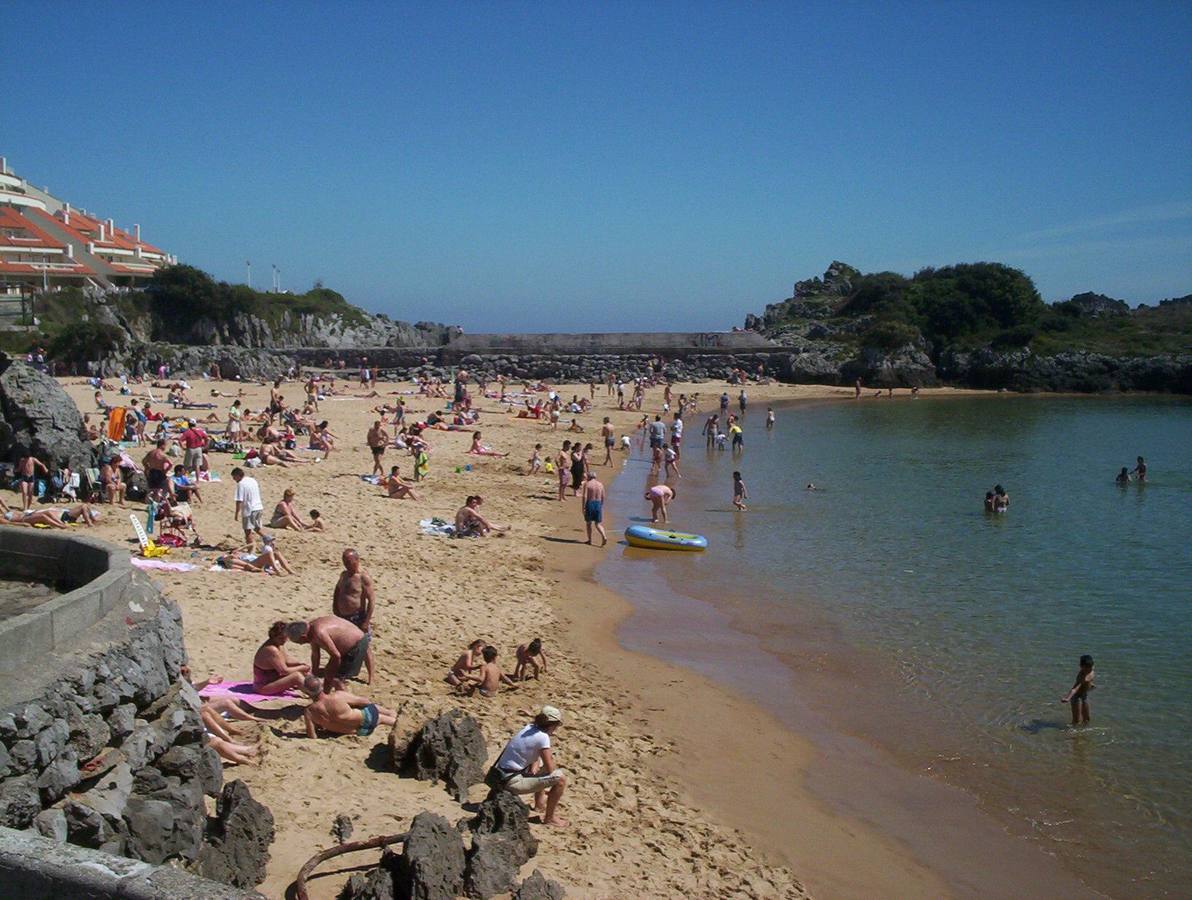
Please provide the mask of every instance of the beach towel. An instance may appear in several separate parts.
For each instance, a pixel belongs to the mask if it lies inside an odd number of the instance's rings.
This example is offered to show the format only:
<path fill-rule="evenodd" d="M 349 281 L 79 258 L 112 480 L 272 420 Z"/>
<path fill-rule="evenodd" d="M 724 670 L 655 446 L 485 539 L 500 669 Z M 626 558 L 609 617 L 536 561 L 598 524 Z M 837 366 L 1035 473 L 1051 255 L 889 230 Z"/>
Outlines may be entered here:
<path fill-rule="evenodd" d="M 455 530 L 454 525 L 436 517 L 435 518 L 420 520 L 419 525 L 420 529 L 423 534 L 442 536 L 454 536 Z"/>
<path fill-rule="evenodd" d="M 131 563 L 141 569 L 153 569 L 177 572 L 187 572 L 195 570 L 197 568 L 194 564 L 178 562 L 167 562 L 156 559 L 143 559 L 136 557 L 131 557 Z"/>
<path fill-rule="evenodd" d="M 380 476 L 362 474 L 359 476 L 362 481 L 375 485 L 380 484 Z"/>
<path fill-rule="evenodd" d="M 110 410 L 107 426 L 107 431 L 109 439 L 116 441 L 122 441 L 125 431 L 125 421 L 127 413 L 126 409 L 122 407 L 117 407 Z"/>
<path fill-rule="evenodd" d="M 225 681 L 217 684 L 209 684 L 199 691 L 200 696 L 212 697 L 225 696 L 252 703 L 283 700 L 295 698 L 302 696 L 293 691 L 287 691 L 280 694 L 272 695 L 259 694 L 255 692 L 251 681 L 229 682 Z"/>

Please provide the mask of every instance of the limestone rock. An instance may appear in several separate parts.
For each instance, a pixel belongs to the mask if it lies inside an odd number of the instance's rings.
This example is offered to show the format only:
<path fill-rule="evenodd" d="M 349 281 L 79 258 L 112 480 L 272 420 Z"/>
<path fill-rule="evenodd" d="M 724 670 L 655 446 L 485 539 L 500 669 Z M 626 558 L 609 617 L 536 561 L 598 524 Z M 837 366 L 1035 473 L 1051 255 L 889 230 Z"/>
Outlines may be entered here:
<path fill-rule="evenodd" d="M 0 825 L 19 830 L 30 826 L 34 818 L 41 810 L 39 795 L 35 775 L 22 775 L 5 781 L 0 786 Z"/>
<path fill-rule="evenodd" d="M 458 709 L 452 710 L 426 723 L 414 737 L 406 748 L 399 767 L 400 774 L 422 780 L 443 781 L 452 797 L 459 801 L 465 800 L 469 787 L 484 780 L 487 750 L 482 731 L 476 720 Z"/>
<path fill-rule="evenodd" d="M 66 843 L 68 838 L 68 828 L 64 812 L 61 808 L 56 807 L 44 810 L 36 815 L 34 819 L 34 826 L 38 833 L 52 840 L 56 843 Z"/>
<path fill-rule="evenodd" d="M 82 418 L 77 407 L 58 383 L 50 376 L 22 362 L 12 360 L 0 353 L 0 454 L 9 459 L 32 453 L 53 469 L 68 465 L 76 471 L 93 465 L 93 449 L 81 438 Z"/>
<path fill-rule="evenodd" d="M 465 854 L 460 836 L 444 817 L 428 812 L 423 812 L 415 816 L 401 855 L 398 859 L 395 880 L 397 897 L 415 900 L 452 900 L 464 891 Z"/>
<path fill-rule="evenodd" d="M 470 897 L 486 898 L 511 890 L 521 866 L 536 854 L 539 842 L 530 833 L 528 807 L 514 795 L 505 791 L 493 791 L 481 805 L 477 815 L 468 825 L 474 833 L 471 849 L 467 853 L 466 891 Z"/>
<path fill-rule="evenodd" d="M 199 853 L 198 872 L 204 877 L 240 888 L 251 888 L 264 880 L 266 864 L 269 859 L 269 848 L 274 838 L 274 820 L 268 808 L 252 798 L 248 788 L 243 782 L 236 780 L 225 785 L 217 802 L 216 816 L 209 820 L 207 830 L 207 842 Z"/>

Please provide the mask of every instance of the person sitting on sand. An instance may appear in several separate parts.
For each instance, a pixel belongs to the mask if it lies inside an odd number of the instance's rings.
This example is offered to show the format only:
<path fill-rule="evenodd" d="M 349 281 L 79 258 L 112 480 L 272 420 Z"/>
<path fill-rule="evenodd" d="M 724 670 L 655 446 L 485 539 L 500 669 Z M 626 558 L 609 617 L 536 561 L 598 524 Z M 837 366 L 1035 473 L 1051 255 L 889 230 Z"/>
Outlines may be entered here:
<path fill-rule="evenodd" d="M 387 497 L 394 499 L 407 499 L 418 500 L 422 499 L 414 491 L 411 485 L 400 477 L 398 465 L 393 465 L 389 474 L 379 483 L 387 489 Z"/>
<path fill-rule="evenodd" d="M 531 677 L 538 680 L 540 673 L 547 673 L 547 659 L 543 646 L 541 638 L 536 637 L 527 644 L 520 644 L 516 650 L 516 658 L 517 662 L 513 676 L 514 681 L 524 681 Z M 532 676 L 526 673 L 528 668 L 533 670 Z M 541 659 L 541 665 L 537 660 Z"/>
<path fill-rule="evenodd" d="M 316 509 L 311 509 L 308 514 L 311 520 L 308 526 L 308 530 L 321 532 L 325 531 L 325 521 L 322 517 L 320 511 Z"/>
<path fill-rule="evenodd" d="M 496 647 L 489 645 L 484 647 L 482 651 L 483 663 L 475 674 L 468 673 L 464 676 L 462 690 L 466 694 L 470 696 L 477 689 L 482 697 L 491 698 L 499 692 L 502 684 L 512 689 L 517 689 L 518 685 L 507 675 L 503 671 L 495 661 L 498 655 Z"/>
<path fill-rule="evenodd" d="M 336 615 L 316 617 L 308 622 L 292 622 L 287 627 L 287 637 L 296 643 L 311 645 L 311 674 L 320 674 L 321 653 L 325 651 L 329 656 L 327 666 L 322 670 L 325 690 L 332 690 L 336 678 L 344 680 L 357 677 L 366 659 L 371 640 L 371 636 L 346 619 Z"/>
<path fill-rule="evenodd" d="M 276 621 L 269 627 L 267 639 L 256 652 L 253 662 L 253 688 L 256 693 L 273 696 L 300 686 L 304 678 L 311 670 L 310 665 L 289 658 L 283 649 L 287 639 L 287 624 L 282 621 Z"/>
<path fill-rule="evenodd" d="M 474 431 L 472 437 L 472 445 L 466 453 L 481 456 L 490 456 L 503 458 L 509 455 L 508 453 L 500 453 L 486 446 L 481 443 L 481 431 Z"/>
<path fill-rule="evenodd" d="M 491 523 L 479 513 L 479 507 L 483 502 L 483 498 L 478 495 L 470 495 L 466 498 L 465 505 L 458 510 L 455 519 L 455 533 L 456 537 L 479 536 L 486 536 L 493 532 L 502 533 L 509 530 L 509 526 L 498 526 Z"/>
<path fill-rule="evenodd" d="M 321 421 L 310 433 L 309 449 L 323 452 L 325 460 L 335 448 L 335 441 L 339 438 L 328 430 L 328 420 Z"/>
<path fill-rule="evenodd" d="M 461 686 L 472 671 L 479 669 L 483 664 L 483 658 L 482 653 L 486 643 L 482 640 L 478 639 L 472 642 L 459 658 L 445 677 L 444 681 L 453 686 Z"/>
<path fill-rule="evenodd" d="M 535 794 L 534 809 L 541 814 L 543 824 L 555 827 L 565 827 L 568 823 L 557 816 L 557 809 L 567 783 L 567 772 L 557 766 L 553 756 L 551 739 L 563 722 L 562 712 L 551 705 L 544 705 L 531 722 L 515 734 L 507 743 L 485 779 L 490 787 L 518 795 Z"/>
<path fill-rule="evenodd" d="M 334 734 L 353 734 L 364 737 L 371 735 L 379 725 L 392 726 L 396 721 L 396 712 L 373 703 L 367 698 L 356 695 L 342 689 L 328 691 L 318 677 L 309 674 L 303 681 L 302 688 L 312 702 L 305 708 L 304 717 L 307 737 L 313 739 L 317 737 L 316 728 Z"/>
<path fill-rule="evenodd" d="M 677 495 L 675 489 L 668 486 L 659 484 L 649 488 L 645 493 L 644 497 L 652 503 L 651 523 L 657 523 L 661 517 L 662 523 L 669 523 L 668 512 L 668 505 Z"/>
<path fill-rule="evenodd" d="M 298 531 L 304 531 L 309 530 L 309 526 L 302 521 L 294 505 L 296 494 L 292 488 L 287 488 L 283 493 L 283 499 L 276 504 L 269 527 L 283 529 L 287 528 Z"/>
<path fill-rule="evenodd" d="M 118 471 L 112 464 L 112 460 L 108 459 L 102 463 L 99 469 L 102 499 L 109 504 L 118 503 L 121 507 L 125 506 L 125 493 L 126 487 Z"/>

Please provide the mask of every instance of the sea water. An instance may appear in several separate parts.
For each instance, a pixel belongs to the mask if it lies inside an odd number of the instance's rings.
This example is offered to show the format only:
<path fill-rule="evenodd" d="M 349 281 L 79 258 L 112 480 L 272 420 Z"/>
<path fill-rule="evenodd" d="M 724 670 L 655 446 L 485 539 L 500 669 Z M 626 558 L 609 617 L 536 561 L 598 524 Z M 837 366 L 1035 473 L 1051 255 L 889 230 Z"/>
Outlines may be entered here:
<path fill-rule="evenodd" d="M 1179 896 L 1192 884 L 1192 404 L 1180 398 L 983 397 L 937 399 L 873 399 L 780 407 L 773 431 L 764 430 L 765 409 L 749 410 L 743 454 L 707 450 L 698 434 L 707 410 L 688 422 L 672 525 L 708 536 L 707 554 L 671 554 L 618 549 L 598 570 L 598 576 L 640 605 L 667 593 L 710 607 L 726 629 L 747 633 L 768 656 L 797 674 L 778 689 L 753 677 L 736 683 L 764 704 L 785 709 L 793 698 L 828 712 L 841 728 L 870 739 L 910 767 L 968 789 L 1011 830 L 1053 852 L 1097 890 L 1116 896 Z M 1085 652 L 1097 661 L 1091 727 L 1073 729 L 1060 698 L 1070 688 Z M 650 476 L 640 449 L 610 493 L 610 506 L 624 516 L 649 512 L 641 493 Z M 634 649 L 647 649 L 670 615 L 688 618 L 696 608 L 662 606 L 622 635 Z M 708 635 L 706 648 L 689 639 L 679 659 L 731 682 L 734 667 L 710 663 L 723 636 Z M 1012 504 L 1005 515 L 985 513 L 982 498 L 997 482 L 1007 488 Z M 1117 473 L 1143 454 L 1149 467 L 1147 483 L 1114 484 Z M 751 496 L 745 513 L 732 510 L 731 472 L 740 469 Z M 816 685 L 814 696 L 782 697 L 801 685 Z"/>

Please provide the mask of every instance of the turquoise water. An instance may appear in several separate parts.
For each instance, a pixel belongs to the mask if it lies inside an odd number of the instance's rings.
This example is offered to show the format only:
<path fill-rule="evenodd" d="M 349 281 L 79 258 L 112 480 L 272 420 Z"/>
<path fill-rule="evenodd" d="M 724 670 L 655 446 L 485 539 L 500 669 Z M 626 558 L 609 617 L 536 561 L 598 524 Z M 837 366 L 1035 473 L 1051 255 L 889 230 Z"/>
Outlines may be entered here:
<path fill-rule="evenodd" d="M 753 622 L 764 646 L 779 653 L 815 653 L 806 636 L 811 621 L 835 654 L 855 648 L 872 658 L 868 683 L 848 723 L 910 764 L 970 789 L 1012 828 L 1057 854 L 1099 890 L 1118 896 L 1182 896 L 1192 880 L 1192 554 L 1192 402 L 1176 398 L 1010 398 L 886 399 L 781 408 L 774 432 L 762 429 L 764 410 L 750 411 L 743 456 L 706 450 L 697 435 L 703 417 L 691 422 L 673 525 L 708 535 L 712 549 L 699 557 L 610 560 L 605 567 L 649 565 L 676 589 L 729 609 L 737 621 Z M 1091 728 L 1074 730 L 1059 699 L 1070 687 L 1083 652 L 1097 659 Z M 1140 453 L 1148 459 L 1148 483 L 1117 487 L 1113 476 Z M 752 497 L 748 513 L 731 511 L 731 471 L 741 469 Z M 984 514 L 981 499 L 998 482 L 1012 497 L 1008 515 Z M 631 503 L 646 473 L 639 464 L 614 486 L 617 501 Z"/>

